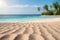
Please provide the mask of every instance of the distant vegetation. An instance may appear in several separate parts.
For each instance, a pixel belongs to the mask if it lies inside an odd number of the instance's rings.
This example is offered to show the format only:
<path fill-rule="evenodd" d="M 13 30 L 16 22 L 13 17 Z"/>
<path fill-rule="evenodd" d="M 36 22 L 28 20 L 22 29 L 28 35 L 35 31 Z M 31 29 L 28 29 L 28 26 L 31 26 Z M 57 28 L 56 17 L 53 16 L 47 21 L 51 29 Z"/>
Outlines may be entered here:
<path fill-rule="evenodd" d="M 43 15 L 60 15 L 60 6 L 58 2 L 53 2 L 51 6 L 50 4 L 49 8 L 48 5 L 44 5 L 43 8 L 45 11 L 40 14 Z M 40 7 L 37 7 L 38 12 L 40 12 Z"/>

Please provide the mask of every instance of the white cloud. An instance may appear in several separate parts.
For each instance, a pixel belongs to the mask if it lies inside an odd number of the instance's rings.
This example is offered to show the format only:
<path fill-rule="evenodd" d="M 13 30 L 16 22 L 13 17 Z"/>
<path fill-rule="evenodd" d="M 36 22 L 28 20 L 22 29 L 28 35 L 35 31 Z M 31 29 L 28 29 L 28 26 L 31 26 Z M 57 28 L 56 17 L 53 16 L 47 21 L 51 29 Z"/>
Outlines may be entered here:
<path fill-rule="evenodd" d="M 29 8 L 34 7 L 38 7 L 40 5 L 31 5 L 25 4 L 27 5 L 7 5 L 4 7 L 11 8 L 22 8 L 31 7 Z"/>
<path fill-rule="evenodd" d="M 0 0 L 0 8 L 21 8 L 32 7 L 36 7 L 40 5 L 34 5 L 24 4 L 26 5 L 21 4 L 11 5 L 7 4 L 6 0 Z"/>
<path fill-rule="evenodd" d="M 1 10 L 3 7 L 3 9 L 6 8 L 25 8 L 30 7 L 28 8 L 34 7 L 38 7 L 40 5 L 27 5 L 29 4 L 21 5 L 16 4 L 18 5 L 9 5 L 5 3 L 1 4 L 3 5 L 0 5 Z"/>
<path fill-rule="evenodd" d="M 7 7 L 11 8 L 22 8 L 29 7 L 29 5 L 11 5 Z"/>
<path fill-rule="evenodd" d="M 0 6 L 0 14 L 12 14 L 16 13 L 14 14 L 21 13 L 35 13 L 35 12 L 34 8 L 40 5 L 31 5 L 27 4 L 23 5 L 21 4 L 22 5 L 15 4 L 17 5 L 9 5 L 5 3 L 5 5 L 3 5 L 2 9 Z"/>

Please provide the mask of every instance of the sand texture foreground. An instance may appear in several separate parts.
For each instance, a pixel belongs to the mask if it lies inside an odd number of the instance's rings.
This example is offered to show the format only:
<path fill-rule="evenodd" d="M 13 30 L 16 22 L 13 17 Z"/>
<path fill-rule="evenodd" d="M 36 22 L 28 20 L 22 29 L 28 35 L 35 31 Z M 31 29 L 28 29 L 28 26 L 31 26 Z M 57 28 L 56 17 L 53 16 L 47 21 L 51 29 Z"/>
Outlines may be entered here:
<path fill-rule="evenodd" d="M 58 23 L 55 22 L 51 23 L 42 23 L 38 22 L 34 23 L 35 22 L 29 23 L 22 23 L 16 22 L 18 23 L 0 23 L 0 40 L 60 40 L 60 22 L 56 22 Z"/>

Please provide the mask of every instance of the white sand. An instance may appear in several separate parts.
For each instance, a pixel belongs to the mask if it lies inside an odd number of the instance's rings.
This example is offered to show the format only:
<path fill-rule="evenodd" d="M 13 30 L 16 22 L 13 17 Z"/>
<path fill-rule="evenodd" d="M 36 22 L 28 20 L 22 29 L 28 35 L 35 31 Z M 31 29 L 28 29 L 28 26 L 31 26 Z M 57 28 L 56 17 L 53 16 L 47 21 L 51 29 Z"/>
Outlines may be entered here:
<path fill-rule="evenodd" d="M 41 20 L 32 20 L 26 21 L 20 22 L 22 21 L 11 22 L 13 21 L 9 22 L 10 21 L 4 22 L 0 22 L 0 40 L 60 40 L 60 18 L 56 18 L 54 19 Z"/>

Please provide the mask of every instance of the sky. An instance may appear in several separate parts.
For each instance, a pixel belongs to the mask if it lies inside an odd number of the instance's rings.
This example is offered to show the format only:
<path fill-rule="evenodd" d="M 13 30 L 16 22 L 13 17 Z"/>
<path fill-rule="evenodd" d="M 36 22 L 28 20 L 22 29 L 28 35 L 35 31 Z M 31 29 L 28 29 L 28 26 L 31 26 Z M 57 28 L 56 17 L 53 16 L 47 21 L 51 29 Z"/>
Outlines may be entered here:
<path fill-rule="evenodd" d="M 43 10 L 43 7 L 42 9 L 43 5 L 47 4 L 48 6 L 52 5 L 52 3 L 56 1 L 59 2 L 60 5 L 60 0 L 0 0 L 0 15 L 3 14 L 3 15 L 8 14 L 39 14 L 38 10 L 37 12 L 37 7 L 40 6 L 41 8 L 40 14 Z"/>

